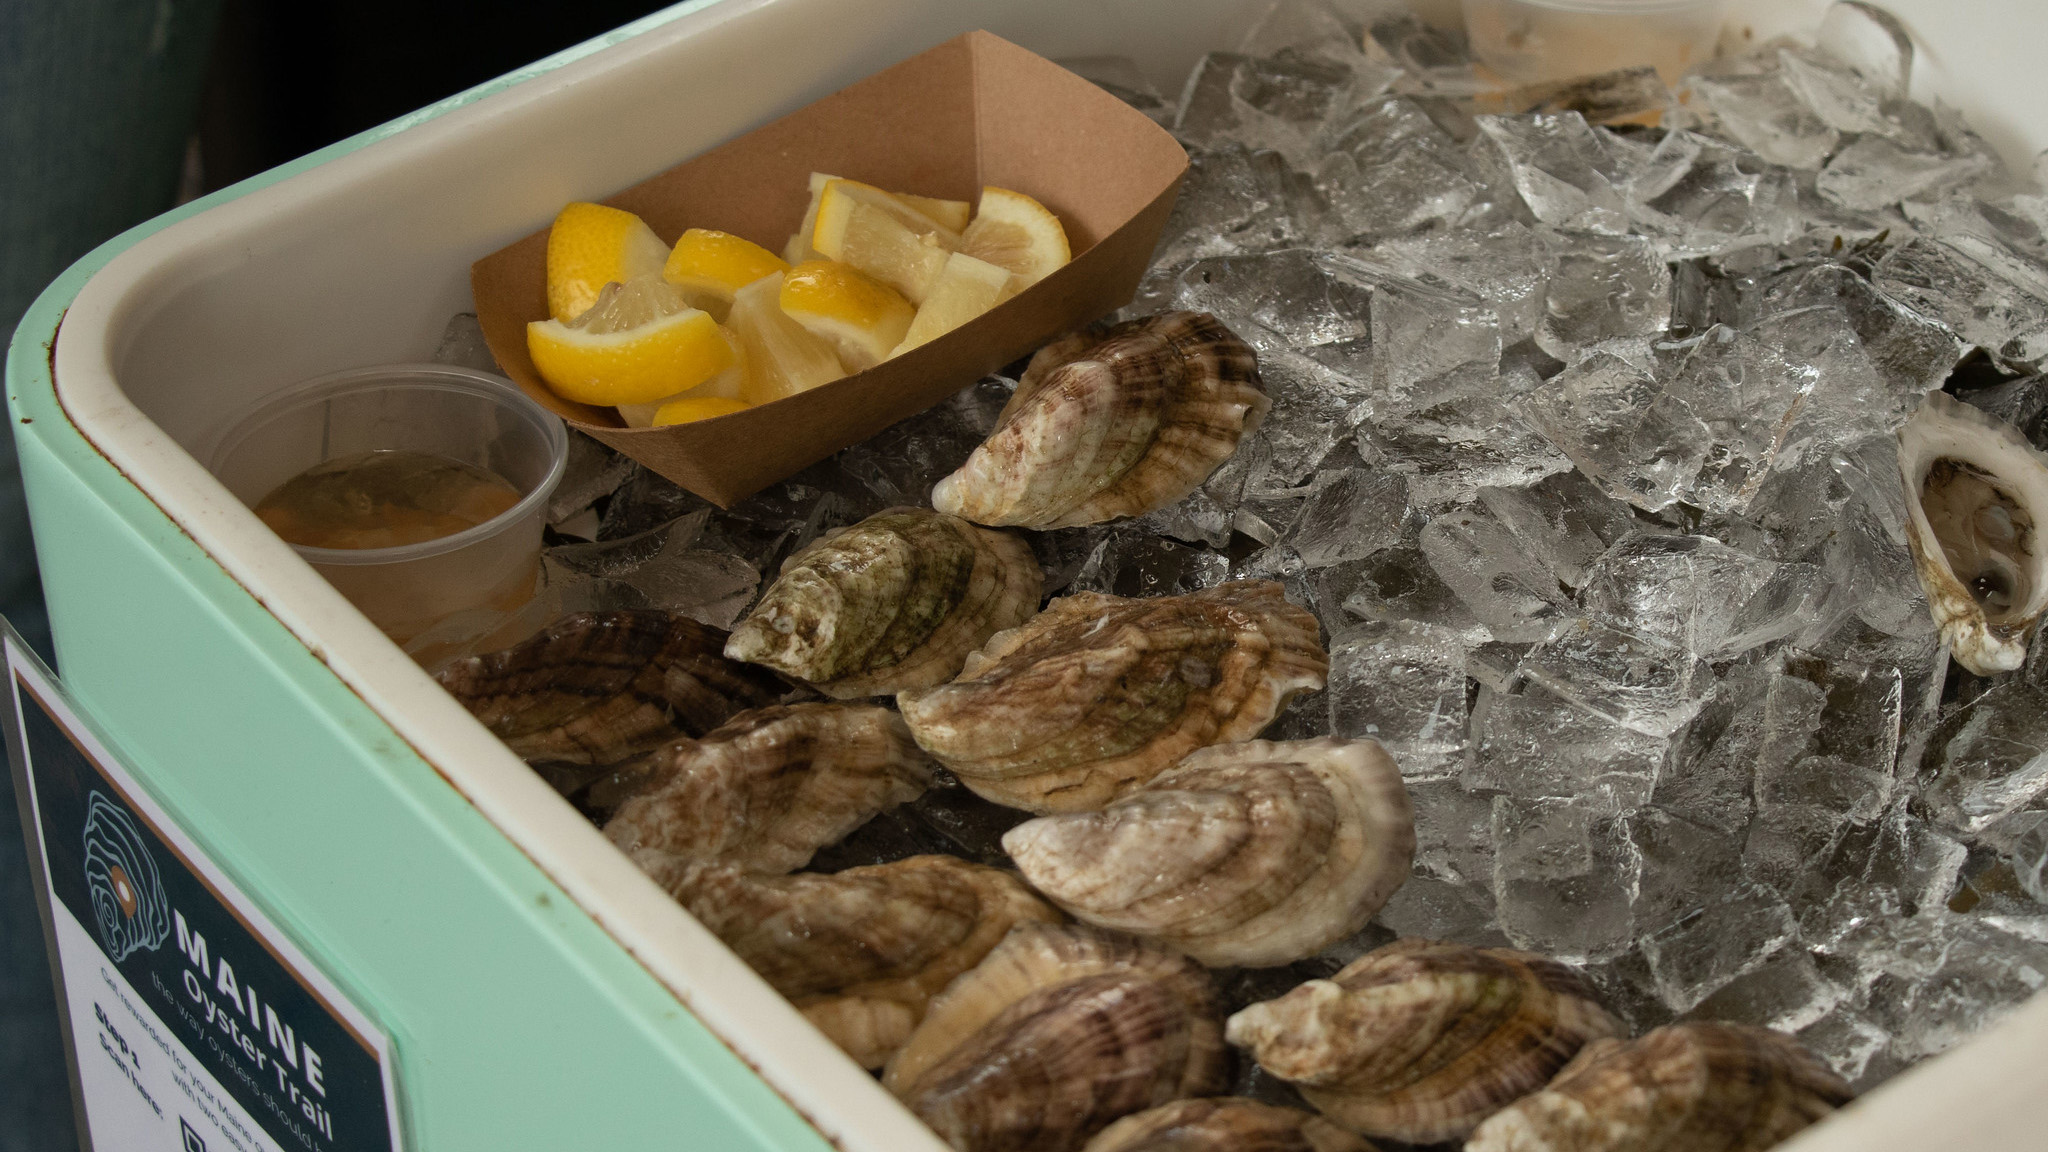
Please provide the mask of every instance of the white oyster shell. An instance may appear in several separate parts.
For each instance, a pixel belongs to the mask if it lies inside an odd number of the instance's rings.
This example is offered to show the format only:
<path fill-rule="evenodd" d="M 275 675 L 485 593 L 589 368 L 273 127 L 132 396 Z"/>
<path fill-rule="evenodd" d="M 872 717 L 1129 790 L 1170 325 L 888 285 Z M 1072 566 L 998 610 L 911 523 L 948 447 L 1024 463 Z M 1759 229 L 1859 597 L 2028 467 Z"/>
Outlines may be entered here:
<path fill-rule="evenodd" d="M 1905 490 L 1908 540 L 1933 618 L 1956 659 L 1975 675 L 1990 675 L 2019 668 L 2025 659 L 2029 641 L 2048 605 L 2048 544 L 2040 536 L 2041 520 L 2048 515 L 2048 461 L 2017 429 L 1936 391 L 1898 433 L 1900 470 Z"/>
<path fill-rule="evenodd" d="M 1409 875 L 1415 844 L 1413 812 L 1398 769 L 1377 742 L 1324 739 L 1295 742 L 1256 741 L 1206 747 L 1100 811 L 1047 816 L 1021 824 L 1003 836 L 1003 846 L 1032 885 L 1079 921 L 1160 940 L 1213 967 L 1282 965 L 1301 959 L 1361 929 Z"/>

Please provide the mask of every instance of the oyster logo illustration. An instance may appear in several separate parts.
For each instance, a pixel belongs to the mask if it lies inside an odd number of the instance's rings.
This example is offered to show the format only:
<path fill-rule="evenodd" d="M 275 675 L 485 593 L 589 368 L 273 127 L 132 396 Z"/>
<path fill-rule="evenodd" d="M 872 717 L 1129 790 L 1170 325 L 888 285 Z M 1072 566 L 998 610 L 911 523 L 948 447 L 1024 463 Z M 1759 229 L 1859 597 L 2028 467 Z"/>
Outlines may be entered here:
<path fill-rule="evenodd" d="M 83 835 L 85 850 L 85 877 L 99 931 L 112 959 L 118 961 L 139 950 L 158 948 L 170 932 L 170 910 L 158 869 L 131 814 L 95 789 L 89 796 Z"/>

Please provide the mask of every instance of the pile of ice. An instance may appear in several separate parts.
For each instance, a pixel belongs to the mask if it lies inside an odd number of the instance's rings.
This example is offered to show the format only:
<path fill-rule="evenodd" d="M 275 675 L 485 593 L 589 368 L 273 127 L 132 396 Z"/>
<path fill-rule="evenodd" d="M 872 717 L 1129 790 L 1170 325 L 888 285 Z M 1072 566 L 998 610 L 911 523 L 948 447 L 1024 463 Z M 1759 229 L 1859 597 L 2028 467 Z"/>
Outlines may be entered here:
<path fill-rule="evenodd" d="M 1994 682 L 1952 668 L 1938 643 L 1907 552 L 1892 432 L 1928 390 L 1945 387 L 2041 437 L 2048 390 L 2034 374 L 2048 351 L 2048 202 L 1945 109 L 1905 101 L 1910 45 L 1867 7 L 1838 4 L 1817 45 L 1771 44 L 1667 87 L 1649 69 L 1515 91 L 1484 85 L 1457 41 L 1405 17 L 1358 28 L 1317 0 L 1284 0 L 1234 53 L 1211 53 L 1173 104 L 1123 60 L 1072 64 L 1169 125 L 1190 148 L 1194 166 L 1132 315 L 1178 306 L 1213 311 L 1259 348 L 1274 410 L 1258 434 L 1189 500 L 1142 520 L 1035 535 L 1052 592 L 1175 593 L 1246 575 L 1277 578 L 1324 622 L 1333 663 L 1329 692 L 1301 699 L 1273 734 L 1374 736 L 1402 763 L 1420 817 L 1417 871 L 1368 933 L 1324 960 L 1331 965 L 1397 933 L 1531 948 L 1584 966 L 1636 1028 L 1694 1015 L 1791 1030 L 1860 1085 L 1956 1044 L 2048 980 L 2048 657 Z M 663 604 L 728 625 L 784 556 L 820 533 L 895 504 L 918 504 L 991 425 L 1008 383 L 997 378 L 722 513 L 585 440 L 553 513 L 557 530 L 590 541 L 553 549 L 548 609 Z M 885 855 L 941 845 L 984 858 L 1010 817 L 944 791 L 871 831 L 866 850 Z"/>

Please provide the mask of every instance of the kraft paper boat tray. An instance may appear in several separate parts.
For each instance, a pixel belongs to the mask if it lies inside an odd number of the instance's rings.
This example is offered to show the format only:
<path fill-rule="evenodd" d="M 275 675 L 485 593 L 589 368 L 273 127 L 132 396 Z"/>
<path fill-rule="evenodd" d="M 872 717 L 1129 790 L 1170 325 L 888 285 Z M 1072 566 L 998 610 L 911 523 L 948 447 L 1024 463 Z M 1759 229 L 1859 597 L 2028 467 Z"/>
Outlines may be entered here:
<path fill-rule="evenodd" d="M 984 31 L 959 36 L 608 198 L 604 202 L 636 213 L 670 244 L 688 227 L 729 231 L 777 252 L 802 220 L 813 170 L 858 179 L 886 189 L 972 202 L 988 184 L 1036 197 L 1061 218 L 1074 253 L 1072 261 L 1009 301 L 938 339 L 859 373 L 768 405 L 710 420 L 656 429 L 625 429 L 612 411 L 563 400 L 546 388 L 527 353 L 526 324 L 549 317 L 545 295 L 547 229 L 475 262 L 472 281 L 481 327 L 500 366 L 530 395 L 593 436 L 707 499 L 724 506 L 929 406 L 967 383 L 1128 302 L 1144 272 L 1188 164 L 1172 135 L 1124 102 L 1051 62 Z"/>

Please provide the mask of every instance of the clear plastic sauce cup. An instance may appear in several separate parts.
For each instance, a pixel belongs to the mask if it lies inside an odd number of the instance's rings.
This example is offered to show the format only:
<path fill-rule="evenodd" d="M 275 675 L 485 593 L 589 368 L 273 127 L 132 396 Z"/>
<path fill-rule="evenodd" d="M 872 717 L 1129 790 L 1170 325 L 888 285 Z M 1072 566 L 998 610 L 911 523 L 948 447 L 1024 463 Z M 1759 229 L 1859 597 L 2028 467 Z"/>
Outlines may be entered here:
<path fill-rule="evenodd" d="M 542 529 L 547 503 L 566 466 L 567 434 L 561 420 L 523 395 L 507 380 L 485 372 L 438 364 L 399 364 L 351 370 L 310 380 L 271 396 L 228 428 L 210 452 L 210 469 L 236 497 L 253 508 L 288 480 L 319 464 L 372 452 L 409 451 L 445 457 L 484 469 L 509 482 L 521 495 L 515 505 L 481 524 L 431 540 L 394 547 L 351 549 L 293 545 L 297 552 L 397 643 L 403 644 L 453 613 L 483 608 L 512 612 L 531 599 L 539 582 Z"/>
<path fill-rule="evenodd" d="M 1647 65 L 1655 66 L 1669 84 L 1713 55 L 1726 11 L 1726 0 L 1461 0 L 1472 51 L 1484 63 L 1510 81 L 1524 83 L 1561 80 Z"/>

